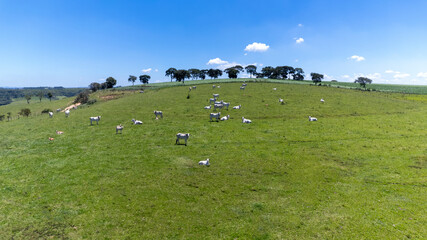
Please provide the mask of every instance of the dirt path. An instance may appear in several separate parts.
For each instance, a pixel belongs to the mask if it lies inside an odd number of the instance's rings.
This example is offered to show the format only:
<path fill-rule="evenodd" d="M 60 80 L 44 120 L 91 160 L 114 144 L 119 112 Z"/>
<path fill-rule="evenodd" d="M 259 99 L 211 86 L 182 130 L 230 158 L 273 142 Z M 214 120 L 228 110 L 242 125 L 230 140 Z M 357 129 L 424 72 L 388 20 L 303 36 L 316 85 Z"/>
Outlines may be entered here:
<path fill-rule="evenodd" d="M 72 105 L 71 105 L 67 107 L 63 110 L 60 112 L 66 112 L 64 111 L 69 110 L 75 107 L 79 107 L 77 106 L 81 105 L 81 103 L 77 103 Z"/>

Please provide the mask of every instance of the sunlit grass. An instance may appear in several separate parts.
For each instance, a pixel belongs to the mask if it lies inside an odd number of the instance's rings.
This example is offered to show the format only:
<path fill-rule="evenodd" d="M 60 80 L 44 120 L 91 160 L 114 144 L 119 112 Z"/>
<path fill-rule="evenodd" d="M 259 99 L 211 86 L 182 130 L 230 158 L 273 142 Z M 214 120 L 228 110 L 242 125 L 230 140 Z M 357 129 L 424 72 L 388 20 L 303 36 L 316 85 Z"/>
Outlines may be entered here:
<path fill-rule="evenodd" d="M 56 113 L 52 119 L 45 115 L 0 123 L 0 238 L 128 238 L 147 239 L 170 238 L 193 239 L 353 239 L 426 238 L 427 123 L 424 119 L 427 112 L 424 96 L 369 92 L 303 85 L 264 83 L 249 83 L 245 91 L 239 89 L 240 83 L 222 83 L 220 89 L 212 89 L 212 84 L 200 85 L 188 95 L 188 86 L 164 88 L 139 92 L 100 92 L 91 97 L 100 100 L 93 105 L 72 111 L 69 118 Z M 213 93 L 219 93 L 221 99 L 235 105 L 243 105 L 241 110 L 220 110 L 224 114 L 231 114 L 231 121 L 209 122 L 209 110 L 204 109 Z M 15 111 L 27 105 L 38 111 L 65 106 L 74 99 L 64 99 L 55 102 L 23 103 L 0 107 L 0 112 Z M 175 135 L 178 131 L 191 133 L 187 147 L 175 144 Z M 89 116 L 102 115 L 99 125 L 89 126 Z M 162 110 L 165 118 L 156 121 L 153 110 Z M 198 166 L 198 161 L 210 158 L 211 167 Z M 125 126 L 122 134 L 115 134 L 115 126 L 121 123 Z M 253 124 L 241 124 L 241 116 L 252 119 Z M 132 118 L 144 121 L 142 126 L 131 125 Z M 318 122 L 308 122 L 308 115 L 318 117 Z M 279 97 L 284 98 L 285 105 L 278 104 Z M 56 135 L 55 130 L 65 131 L 64 135 Z M 320 104 L 320 98 L 325 98 L 326 104 Z M 107 95 L 120 96 L 108 100 Z M 51 143 L 47 137 L 55 137 Z"/>

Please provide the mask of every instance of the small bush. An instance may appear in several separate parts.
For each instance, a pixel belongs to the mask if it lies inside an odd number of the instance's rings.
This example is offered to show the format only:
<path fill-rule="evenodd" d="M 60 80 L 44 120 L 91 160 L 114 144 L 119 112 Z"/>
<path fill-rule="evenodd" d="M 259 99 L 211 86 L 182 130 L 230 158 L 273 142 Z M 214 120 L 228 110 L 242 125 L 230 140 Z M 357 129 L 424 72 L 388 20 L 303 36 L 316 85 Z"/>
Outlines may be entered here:
<path fill-rule="evenodd" d="M 51 112 L 54 112 L 50 109 L 47 108 L 43 110 L 42 111 L 41 113 L 43 114 Z"/>
<path fill-rule="evenodd" d="M 187 97 L 187 99 L 190 99 L 190 94 L 188 94 Z"/>
<path fill-rule="evenodd" d="M 27 117 L 31 114 L 31 110 L 27 108 L 23 108 L 25 109 L 21 109 L 21 112 L 20 110 L 19 114 Z"/>
<path fill-rule="evenodd" d="M 0 115 L 0 121 L 3 121 L 5 117 L 5 115 Z"/>
<path fill-rule="evenodd" d="M 86 91 L 79 93 L 75 100 L 74 99 L 74 103 L 79 103 L 84 104 L 88 102 L 89 100 L 89 91 Z"/>
<path fill-rule="evenodd" d="M 98 101 L 95 99 L 89 99 L 91 100 L 87 101 L 87 104 L 90 105 L 94 104 Z"/>

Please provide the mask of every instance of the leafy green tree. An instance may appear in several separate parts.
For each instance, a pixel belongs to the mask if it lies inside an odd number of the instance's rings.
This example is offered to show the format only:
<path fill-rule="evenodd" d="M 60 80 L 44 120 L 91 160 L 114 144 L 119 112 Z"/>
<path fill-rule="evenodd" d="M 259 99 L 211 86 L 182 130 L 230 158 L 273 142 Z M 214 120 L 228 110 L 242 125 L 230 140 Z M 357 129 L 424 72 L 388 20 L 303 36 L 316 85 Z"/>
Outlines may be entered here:
<path fill-rule="evenodd" d="M 181 80 L 184 84 L 185 80 L 185 79 L 189 79 L 191 77 L 190 73 L 186 70 L 177 70 L 174 75 L 174 78 L 177 80 L 175 81 L 181 82 Z"/>
<path fill-rule="evenodd" d="M 272 74 L 273 74 L 274 68 L 270 66 L 265 66 L 267 67 L 262 68 L 261 73 L 262 73 L 262 77 L 271 78 Z"/>
<path fill-rule="evenodd" d="M 45 94 L 41 91 L 37 93 L 37 95 L 40 101 L 40 103 L 42 99 L 44 95 Z"/>
<path fill-rule="evenodd" d="M 192 78 L 194 80 L 198 78 L 200 74 L 200 70 L 199 69 L 191 68 L 193 69 L 189 69 L 188 71 Z"/>
<path fill-rule="evenodd" d="M 244 70 L 244 68 L 240 65 L 234 65 L 236 66 L 232 67 L 240 72 L 243 72 Z"/>
<path fill-rule="evenodd" d="M 296 80 L 304 80 L 305 75 L 303 69 L 301 68 L 295 68 L 295 70 L 293 74 L 293 79 Z"/>
<path fill-rule="evenodd" d="M 116 79 L 112 78 L 114 77 L 109 77 L 106 79 L 107 87 L 108 88 L 113 88 L 116 84 L 117 83 Z"/>
<path fill-rule="evenodd" d="M 107 89 L 108 87 L 108 86 L 107 82 L 105 82 L 101 84 L 101 88 L 99 89 Z"/>
<path fill-rule="evenodd" d="M 173 68 L 169 68 L 165 73 L 166 73 L 165 76 L 170 76 L 171 78 L 171 83 L 174 77 L 175 79 L 175 74 L 177 70 L 178 69 Z"/>
<path fill-rule="evenodd" d="M 134 84 L 137 79 L 137 77 L 132 75 L 129 75 L 128 81 L 131 82 L 132 82 L 133 86 Z"/>
<path fill-rule="evenodd" d="M 219 69 L 209 69 L 207 73 L 208 76 L 212 78 L 210 79 L 215 78 L 215 79 L 218 78 L 220 76 L 222 76 L 223 72 Z"/>
<path fill-rule="evenodd" d="M 141 83 L 146 84 L 148 84 L 150 79 L 152 78 L 148 75 L 141 75 L 140 74 L 139 79 L 141 82 Z"/>
<path fill-rule="evenodd" d="M 199 75 L 198 77 L 203 80 L 205 80 L 208 70 L 204 69 L 205 70 L 200 70 Z"/>
<path fill-rule="evenodd" d="M 312 80 L 315 84 L 316 85 L 321 82 L 324 77 L 324 75 L 317 73 L 312 73 L 311 74 L 310 73 Z"/>
<path fill-rule="evenodd" d="M 249 76 L 252 78 L 253 75 L 256 74 L 257 67 L 254 65 L 249 65 L 245 67 L 246 72 L 251 75 Z"/>
<path fill-rule="evenodd" d="M 23 110 L 22 108 L 19 114 L 27 117 L 31 114 L 31 110 L 27 108 L 24 108 Z"/>
<path fill-rule="evenodd" d="M 372 80 L 366 77 L 359 77 L 353 82 L 355 83 L 359 83 L 362 88 L 363 86 L 366 90 L 366 84 L 371 84 L 372 82 Z"/>
<path fill-rule="evenodd" d="M 89 86 L 89 89 L 93 92 L 95 92 L 102 88 L 101 86 L 102 85 L 96 82 L 92 82 Z"/>
<path fill-rule="evenodd" d="M 29 104 L 32 97 L 30 94 L 26 94 L 28 95 L 25 95 L 25 99 L 27 100 L 27 104 Z"/>
<path fill-rule="evenodd" d="M 290 75 L 291 76 L 295 73 L 295 69 L 293 67 L 289 66 L 285 66 L 284 69 L 285 67 L 286 76 L 283 76 L 284 79 L 290 79 Z"/>
<path fill-rule="evenodd" d="M 231 79 L 235 78 L 233 79 L 237 78 L 237 76 L 239 72 L 239 70 L 233 67 L 229 68 L 228 68 L 223 71 L 226 73 L 227 73 L 229 78 Z"/>
<path fill-rule="evenodd" d="M 48 91 L 47 96 L 51 102 L 52 97 L 53 99 L 53 95 L 50 91 L 49 93 Z"/>

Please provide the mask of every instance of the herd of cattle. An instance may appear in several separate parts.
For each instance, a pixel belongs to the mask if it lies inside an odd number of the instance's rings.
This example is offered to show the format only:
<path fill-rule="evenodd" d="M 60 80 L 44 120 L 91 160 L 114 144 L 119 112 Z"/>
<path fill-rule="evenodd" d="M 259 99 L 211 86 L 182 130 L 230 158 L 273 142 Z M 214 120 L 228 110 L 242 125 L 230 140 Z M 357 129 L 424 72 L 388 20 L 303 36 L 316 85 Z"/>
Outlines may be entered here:
<path fill-rule="evenodd" d="M 230 103 L 222 100 L 218 102 L 219 94 L 213 94 L 213 98 L 209 98 L 209 105 L 204 107 L 204 109 L 211 109 L 213 104 L 214 111 L 215 110 L 224 108 L 228 110 Z M 210 121 L 216 120 L 217 121 L 225 121 L 230 119 L 230 115 L 228 115 L 221 117 L 221 112 L 210 113 Z M 185 146 L 187 146 L 187 142 L 189 138 L 190 134 L 188 133 L 176 133 L 176 140 L 175 144 L 179 144 L 180 139 L 181 140 L 185 141 Z M 95 117 L 90 117 L 90 125 L 93 125 L 93 122 L 96 122 L 98 126 L 101 116 L 97 116 Z M 156 120 L 163 117 L 163 112 L 155 110 L 154 113 Z M 122 133 L 124 126 L 121 124 L 116 126 L 116 134 Z M 133 125 L 139 125 L 144 123 L 139 120 L 132 119 Z M 252 123 L 252 121 L 242 116 L 242 123 Z M 209 159 L 199 162 L 200 165 L 209 165 Z M 66 117 L 69 117 L 71 111 L 67 108 L 64 112 Z M 247 84 L 243 83 L 239 90 L 245 90 Z M 309 121 L 317 121 L 317 118 L 309 116 Z M 233 109 L 241 109 L 242 105 L 233 106 Z M 284 104 L 284 100 L 280 97 L 278 102 Z M 49 112 L 49 117 L 53 118 L 53 112 Z M 63 134 L 63 132 L 56 130 L 56 134 Z M 188 90 L 196 89 L 196 86 L 192 86 Z M 213 85 L 212 88 L 220 88 L 220 86 Z M 55 139 L 49 136 L 49 140 L 52 141 Z M 325 103 L 324 99 L 320 99 L 321 103 Z M 57 112 L 61 111 L 61 109 L 57 109 Z M 274 87 L 273 90 L 277 90 Z"/>

